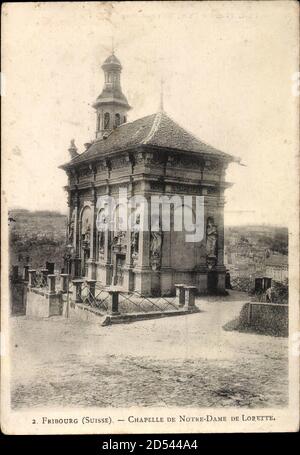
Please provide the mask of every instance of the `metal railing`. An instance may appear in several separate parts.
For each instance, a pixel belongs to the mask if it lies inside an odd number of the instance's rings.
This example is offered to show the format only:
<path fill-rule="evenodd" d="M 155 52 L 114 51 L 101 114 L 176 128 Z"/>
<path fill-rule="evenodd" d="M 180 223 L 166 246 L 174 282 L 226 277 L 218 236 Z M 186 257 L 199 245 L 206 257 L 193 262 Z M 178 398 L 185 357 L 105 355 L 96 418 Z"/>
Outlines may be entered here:
<path fill-rule="evenodd" d="M 127 294 L 120 292 L 121 301 L 119 298 L 119 305 L 126 301 L 131 304 L 138 310 L 146 313 L 152 311 L 161 311 L 161 312 L 173 310 L 178 310 L 178 305 L 176 305 L 176 297 L 168 298 L 163 296 L 155 298 L 156 297 L 148 297 L 144 296 L 137 291 Z"/>
<path fill-rule="evenodd" d="M 254 282 L 252 278 L 240 276 L 238 277 L 232 277 L 230 282 L 232 289 L 244 292 L 251 292 L 254 288 Z"/>
<path fill-rule="evenodd" d="M 102 288 L 99 284 L 95 284 L 93 287 L 86 282 L 84 282 L 82 289 L 82 302 L 93 307 L 101 310 L 108 311 L 108 302 L 109 294 L 107 290 L 103 287 Z"/>

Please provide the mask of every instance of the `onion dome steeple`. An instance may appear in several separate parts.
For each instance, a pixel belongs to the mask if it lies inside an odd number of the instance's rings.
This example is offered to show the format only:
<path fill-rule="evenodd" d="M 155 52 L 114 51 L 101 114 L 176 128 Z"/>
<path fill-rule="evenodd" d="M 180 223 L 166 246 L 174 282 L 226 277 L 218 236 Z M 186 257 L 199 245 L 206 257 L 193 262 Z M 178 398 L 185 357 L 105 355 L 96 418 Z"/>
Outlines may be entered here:
<path fill-rule="evenodd" d="M 97 116 L 96 137 L 102 137 L 104 133 L 108 132 L 126 122 L 127 120 L 127 113 L 130 108 L 127 99 L 123 93 L 121 88 L 120 77 L 122 66 L 118 58 L 112 53 L 104 62 L 102 66 L 105 78 L 104 87 L 101 93 L 97 98 L 93 106 L 96 110 Z"/>

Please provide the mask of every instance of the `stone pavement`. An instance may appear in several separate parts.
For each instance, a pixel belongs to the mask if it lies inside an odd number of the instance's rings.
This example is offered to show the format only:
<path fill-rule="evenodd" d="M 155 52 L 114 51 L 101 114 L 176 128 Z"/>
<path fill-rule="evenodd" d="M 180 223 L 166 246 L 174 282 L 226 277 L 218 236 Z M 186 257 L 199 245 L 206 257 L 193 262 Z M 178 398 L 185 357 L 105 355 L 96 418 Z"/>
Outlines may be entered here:
<path fill-rule="evenodd" d="M 140 406 L 234 407 L 279 407 L 287 405 L 288 383 L 287 339 L 234 331 L 223 330 L 224 325 L 237 318 L 242 306 L 248 298 L 246 294 L 231 292 L 229 297 L 196 299 L 201 312 L 189 315 L 105 327 L 88 322 L 70 320 L 59 317 L 44 319 L 30 319 L 23 316 L 11 318 L 12 386 L 12 406 L 16 408 L 45 407 L 117 406 L 121 407 Z"/>

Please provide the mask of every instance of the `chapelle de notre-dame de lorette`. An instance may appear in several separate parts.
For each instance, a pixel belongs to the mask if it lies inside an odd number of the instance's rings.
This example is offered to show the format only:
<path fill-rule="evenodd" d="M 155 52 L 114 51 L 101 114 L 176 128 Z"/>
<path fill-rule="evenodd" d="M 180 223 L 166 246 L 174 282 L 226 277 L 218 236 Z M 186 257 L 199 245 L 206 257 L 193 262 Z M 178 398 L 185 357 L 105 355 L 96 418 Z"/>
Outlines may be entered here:
<path fill-rule="evenodd" d="M 131 108 L 121 88 L 120 78 L 122 65 L 113 52 L 102 64 L 105 80 L 103 89 L 93 105 L 96 111 L 96 136 L 92 143 L 85 144 L 85 150 L 79 154 L 73 139 L 69 149 L 71 160 L 62 166 L 68 176 L 68 200 L 69 208 L 68 239 L 72 252 L 70 271 L 73 277 L 85 277 L 96 280 L 105 286 L 115 285 L 128 292 L 135 291 L 147 296 L 170 295 L 175 292 L 175 283 L 181 283 L 196 286 L 199 293 L 221 293 L 225 291 L 224 240 L 224 191 L 230 185 L 224 181 L 226 168 L 235 158 L 204 143 L 175 123 L 163 110 L 131 122 L 127 122 L 128 112 Z M 204 206 L 204 237 L 198 242 L 186 242 L 186 231 L 174 229 L 175 211 L 183 208 L 171 206 L 170 231 L 161 231 L 160 215 L 157 220 L 158 229 L 119 229 L 116 221 L 114 230 L 99 228 L 97 222 L 101 217 L 105 224 L 105 207 L 98 206 L 97 201 L 104 195 L 114 197 L 118 201 L 120 190 L 126 188 L 128 198 L 142 196 L 150 204 L 151 196 L 203 196 Z M 139 226 L 141 214 L 143 207 L 137 207 L 135 215 L 135 226 Z M 118 202 L 114 214 L 116 220 L 120 216 Z M 190 207 L 191 212 L 194 217 L 194 207 Z"/>

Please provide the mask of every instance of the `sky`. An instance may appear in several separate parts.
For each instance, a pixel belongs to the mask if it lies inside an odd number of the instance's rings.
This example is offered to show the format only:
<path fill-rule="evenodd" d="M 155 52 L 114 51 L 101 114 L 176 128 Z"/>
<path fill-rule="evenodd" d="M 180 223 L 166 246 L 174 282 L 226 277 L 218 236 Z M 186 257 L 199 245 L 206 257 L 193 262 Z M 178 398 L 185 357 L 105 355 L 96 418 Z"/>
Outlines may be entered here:
<path fill-rule="evenodd" d="M 223 151 L 241 158 L 245 166 L 233 164 L 228 168 L 226 179 L 234 185 L 226 191 L 225 224 L 267 224 L 286 225 L 297 211 L 298 141 L 298 98 L 292 94 L 292 76 L 298 71 L 298 11 L 296 1 L 271 2 L 139 2 L 25 3 L 5 4 L 2 13 L 2 64 L 4 79 L 2 115 L 2 195 L 8 207 L 21 207 L 33 210 L 56 210 L 67 213 L 67 196 L 62 187 L 67 184 L 66 174 L 57 167 L 69 159 L 68 147 L 73 137 L 80 152 L 84 150 L 83 144 L 95 138 L 96 117 L 92 104 L 103 88 L 103 74 L 101 65 L 111 51 L 112 36 L 116 54 L 123 66 L 121 81 L 123 91 L 133 109 L 129 113 L 128 122 L 158 111 L 160 100 L 160 80 L 164 78 L 164 107 L 166 112 L 181 125 L 204 141 Z"/>

